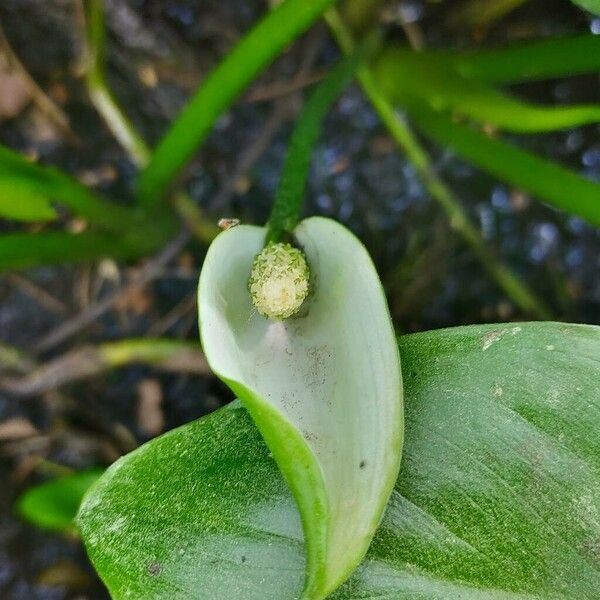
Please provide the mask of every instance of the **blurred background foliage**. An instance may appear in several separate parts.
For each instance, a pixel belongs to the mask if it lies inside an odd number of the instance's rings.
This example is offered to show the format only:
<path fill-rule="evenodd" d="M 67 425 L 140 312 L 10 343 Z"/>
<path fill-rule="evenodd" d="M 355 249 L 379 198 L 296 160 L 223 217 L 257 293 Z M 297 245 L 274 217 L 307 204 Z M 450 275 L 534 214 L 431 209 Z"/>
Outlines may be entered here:
<path fill-rule="evenodd" d="M 349 0 L 331 11 L 332 1 L 278 3 L 200 0 L 0 0 L 0 466 L 5 485 L 0 493 L 0 596 L 8 598 L 106 598 L 69 523 L 83 489 L 101 468 L 144 441 L 228 402 L 231 396 L 209 374 L 196 340 L 195 287 L 205 249 L 218 230 L 215 223 L 223 217 L 264 224 L 271 208 L 293 122 L 309 92 L 364 36 L 378 30 L 383 48 L 359 73 L 326 117 L 324 131 L 312 160 L 304 212 L 336 218 L 356 232 L 370 250 L 385 286 L 397 330 L 413 331 L 467 323 L 543 318 L 600 323 L 600 81 L 600 10 L 595 0 Z"/>

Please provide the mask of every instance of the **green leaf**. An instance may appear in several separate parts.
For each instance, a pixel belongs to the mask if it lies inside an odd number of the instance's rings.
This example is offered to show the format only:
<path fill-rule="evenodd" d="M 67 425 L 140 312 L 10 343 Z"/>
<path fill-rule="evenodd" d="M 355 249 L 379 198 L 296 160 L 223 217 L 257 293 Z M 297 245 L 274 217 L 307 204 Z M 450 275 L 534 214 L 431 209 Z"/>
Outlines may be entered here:
<path fill-rule="evenodd" d="M 588 11 L 596 15 L 600 15 L 600 0 L 572 0 L 575 4 Z"/>
<path fill-rule="evenodd" d="M 447 117 L 422 107 L 419 111 L 411 113 L 418 128 L 426 135 L 442 145 L 450 147 L 465 159 L 504 181 L 538 197 L 573 215 L 577 215 L 600 228 L 600 185 L 560 166 L 514 146 L 502 140 L 489 137 L 471 127 L 453 122 Z"/>
<path fill-rule="evenodd" d="M 107 257 L 111 257 L 124 260 L 138 257 L 154 250 L 165 238 L 158 235 L 144 235 L 144 231 L 138 232 L 134 229 L 129 236 L 118 236 L 94 232 L 85 232 L 78 234 L 62 232 L 34 233 L 20 233 L 0 235 L 0 271 L 30 268 L 41 265 L 85 262 Z"/>
<path fill-rule="evenodd" d="M 25 520 L 34 525 L 44 529 L 60 531 L 71 531 L 75 529 L 74 520 L 83 497 L 92 484 L 96 482 L 102 474 L 104 470 L 95 469 L 75 473 L 64 477 L 52 480 L 27 490 L 19 499 L 17 505 L 18 512 Z"/>
<path fill-rule="evenodd" d="M 30 189 L 28 185 L 22 180 L 0 179 L 0 217 L 15 220 L 29 222 L 51 221 L 55 219 L 57 215 L 50 202 L 49 199 Z"/>
<path fill-rule="evenodd" d="M 365 560 L 352 577 L 332 598 L 349 599 L 470 600 L 596 600 L 600 583 L 600 394 L 600 328 L 548 322 L 462 327 L 401 337 L 400 349 L 405 380 L 406 431 L 403 467 L 383 520 Z M 246 411 L 236 404 L 158 438 L 117 462 L 88 494 L 78 519 L 89 554 L 115 600 L 188 600 L 226 597 L 232 600 L 284 600 L 297 598 L 302 588 L 304 556 L 300 521 L 288 488 Z"/>
<path fill-rule="evenodd" d="M 436 62 L 429 57 L 423 57 L 418 53 L 401 50 L 388 50 L 380 56 L 374 68 L 379 85 L 392 101 L 417 111 L 425 104 L 431 109 L 441 112 L 456 113 L 509 131 L 528 133 L 548 131 L 600 122 L 600 105 L 538 106 L 520 101 L 479 81 L 462 76 L 454 70 L 449 69 L 446 59 Z"/>
<path fill-rule="evenodd" d="M 428 51 L 419 53 L 419 59 L 425 64 L 440 65 L 462 77 L 492 84 L 502 84 L 538 80 L 596 72 L 600 69 L 600 35 L 584 34 L 560 38 L 554 38 L 515 44 L 503 48 L 470 50 L 457 52 L 451 51 Z"/>
<path fill-rule="evenodd" d="M 266 320 L 255 311 L 247 287 L 254 256 L 264 247 L 265 228 L 241 225 L 221 234 L 210 247 L 203 266 L 199 286 L 199 315 L 202 346 L 210 367 L 247 406 L 297 500 L 304 525 L 307 555 L 306 598 L 322 598 L 346 579 L 365 554 L 388 499 L 399 468 L 402 439 L 402 392 L 399 359 L 385 297 L 374 267 L 363 245 L 346 229 L 330 219 L 314 218 L 303 220 L 293 232 L 300 247 L 304 250 L 311 272 L 312 294 L 300 316 L 282 321 Z"/>
<path fill-rule="evenodd" d="M 35 197 L 52 199 L 63 204 L 75 213 L 87 219 L 92 223 L 109 230 L 118 231 L 125 231 L 139 223 L 139 213 L 103 199 L 67 175 L 56 169 L 35 164 L 8 148 L 0 145 L 0 193 L 13 187 L 20 190 L 30 198 Z M 0 204 L 3 204 L 1 197 Z"/>
<path fill-rule="evenodd" d="M 156 148 L 150 162 L 141 175 L 138 188 L 140 197 L 147 205 L 152 205 L 164 195 L 169 186 L 207 136 L 216 120 L 263 69 L 267 67 L 283 49 L 312 24 L 335 0 L 286 0 L 265 16 L 237 45 L 207 78 Z"/>

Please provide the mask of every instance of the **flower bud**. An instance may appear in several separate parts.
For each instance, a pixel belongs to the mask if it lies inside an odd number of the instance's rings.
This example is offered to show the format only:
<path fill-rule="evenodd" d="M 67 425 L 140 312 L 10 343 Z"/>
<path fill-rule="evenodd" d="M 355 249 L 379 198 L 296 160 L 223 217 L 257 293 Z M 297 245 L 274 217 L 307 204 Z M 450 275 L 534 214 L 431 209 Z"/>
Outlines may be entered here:
<path fill-rule="evenodd" d="M 309 283 L 310 271 L 303 252 L 287 243 L 269 243 L 254 259 L 248 285 L 253 304 L 259 313 L 266 318 L 280 320 L 288 318 L 294 315 L 298 312 L 309 292 Z"/>

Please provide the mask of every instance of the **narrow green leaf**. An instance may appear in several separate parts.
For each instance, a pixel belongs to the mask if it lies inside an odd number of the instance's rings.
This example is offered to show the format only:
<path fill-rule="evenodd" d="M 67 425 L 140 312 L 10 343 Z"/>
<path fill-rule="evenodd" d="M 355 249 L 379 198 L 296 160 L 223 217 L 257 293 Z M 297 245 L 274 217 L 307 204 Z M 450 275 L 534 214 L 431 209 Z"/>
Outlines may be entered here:
<path fill-rule="evenodd" d="M 600 122 L 600 105 L 536 106 L 516 99 L 479 81 L 467 78 L 448 68 L 447 61 L 434 62 L 429 56 L 425 61 L 420 54 L 401 50 L 388 50 L 380 56 L 374 68 L 379 85 L 394 102 L 419 111 L 424 103 L 435 111 L 455 113 L 510 131 L 527 133 L 548 131 L 592 123 Z"/>
<path fill-rule="evenodd" d="M 502 140 L 491 138 L 469 126 L 455 123 L 439 113 L 423 109 L 412 114 L 417 126 L 423 133 L 437 142 L 453 149 L 465 159 L 504 181 L 536 196 L 571 214 L 579 216 L 600 228 L 600 185 L 584 178 L 558 165 L 516 147 Z"/>
<path fill-rule="evenodd" d="M 129 259 L 138 257 L 156 249 L 156 244 L 161 242 L 163 238 L 150 236 L 146 239 L 142 236 L 133 241 L 125 237 L 119 237 L 111 235 L 91 232 L 76 234 L 61 232 L 51 232 L 34 234 L 25 233 L 7 234 L 0 236 L 0 272 L 3 271 L 28 268 L 40 265 L 83 262 L 108 257 L 113 257 L 119 259 Z"/>
<path fill-rule="evenodd" d="M 269 221 L 266 242 L 278 242 L 284 232 L 291 232 L 299 221 L 314 147 L 320 134 L 323 122 L 331 106 L 352 80 L 358 67 L 367 53 L 367 48 L 363 47 L 341 61 L 314 90 L 296 122 L 287 151 L 277 192 Z"/>
<path fill-rule="evenodd" d="M 600 36 L 591 34 L 563 37 L 516 44 L 503 48 L 465 51 L 459 52 L 437 51 L 428 51 L 419 54 L 423 63 L 445 65 L 447 69 L 456 72 L 459 76 L 493 84 L 502 84 L 545 79 L 589 73 L 593 73 L 600 70 Z"/>
<path fill-rule="evenodd" d="M 149 164 L 141 175 L 138 188 L 140 197 L 147 205 L 152 205 L 164 195 L 170 184 L 190 159 L 209 133 L 214 123 L 254 78 L 273 61 L 282 50 L 313 23 L 335 0 L 286 0 L 269 13 L 248 33 L 207 78 L 156 148 Z"/>
<path fill-rule="evenodd" d="M 598 543 L 600 539 L 600 369 L 600 328 L 556 323 L 524 323 L 463 327 L 401 337 L 400 348 L 405 379 L 406 433 L 403 467 L 384 518 L 366 558 L 349 581 L 331 597 L 338 600 L 596 600 L 600 582 Z M 292 498 L 276 466 L 246 411 L 236 404 L 154 440 L 116 463 L 88 494 L 78 519 L 89 554 L 115 600 L 189 600 L 226 597 L 230 600 L 293 600 L 302 588 L 304 557 L 300 520 Z"/>
<path fill-rule="evenodd" d="M 0 218 L 29 222 L 38 222 L 51 221 L 55 219 L 57 215 L 48 198 L 41 195 L 35 190 L 31 190 L 26 181 L 19 179 L 11 181 L 10 178 L 2 178 L 0 175 Z"/>
<path fill-rule="evenodd" d="M 74 520 L 83 497 L 92 484 L 96 482 L 102 474 L 104 470 L 95 469 L 75 473 L 70 475 L 49 481 L 28 490 L 20 497 L 17 503 L 18 512 L 25 520 L 34 525 L 44 529 L 60 531 L 71 531 L 75 529 Z"/>
<path fill-rule="evenodd" d="M 330 219 L 314 218 L 303 220 L 293 232 L 304 251 L 311 270 L 312 294 L 300 316 L 281 321 L 266 320 L 255 311 L 247 288 L 253 258 L 264 246 L 265 228 L 241 225 L 221 234 L 210 247 L 203 266 L 199 287 L 199 315 L 202 344 L 209 366 L 247 406 L 298 502 L 306 539 L 307 563 L 306 598 L 323 598 L 345 580 L 365 554 L 388 499 L 399 468 L 402 439 L 402 393 L 400 368 L 395 338 L 383 291 L 374 267 L 364 247 L 348 230 Z"/>
<path fill-rule="evenodd" d="M 0 145 L 0 181 L 3 187 L 11 185 L 20 186 L 31 196 L 37 195 L 42 198 L 47 198 L 62 203 L 76 214 L 103 228 L 115 231 L 122 231 L 130 228 L 139 221 L 139 213 L 103 199 L 67 175 L 56 169 L 37 165 L 33 163 L 6 147 Z"/>

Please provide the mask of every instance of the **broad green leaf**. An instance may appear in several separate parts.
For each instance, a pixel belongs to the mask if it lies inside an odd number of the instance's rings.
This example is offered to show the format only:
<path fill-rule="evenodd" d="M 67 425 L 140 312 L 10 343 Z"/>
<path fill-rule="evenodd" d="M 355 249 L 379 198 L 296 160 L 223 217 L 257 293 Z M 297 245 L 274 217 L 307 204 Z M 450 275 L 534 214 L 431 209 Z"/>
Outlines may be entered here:
<path fill-rule="evenodd" d="M 556 130 L 600 121 L 600 105 L 537 106 L 520 101 L 479 81 L 462 76 L 448 67 L 447 61 L 434 62 L 429 56 L 424 58 L 418 53 L 392 48 L 383 53 L 373 67 L 380 87 L 392 101 L 414 110 L 421 110 L 424 103 L 432 110 L 465 116 L 509 131 L 529 133 Z"/>
<path fill-rule="evenodd" d="M 141 175 L 138 188 L 141 200 L 150 206 L 163 196 L 169 186 L 207 136 L 216 120 L 263 69 L 267 67 L 281 51 L 314 22 L 336 0 L 284 0 L 279 6 L 267 14 L 236 46 L 207 78 L 157 146 L 150 162 Z"/>
<path fill-rule="evenodd" d="M 374 267 L 364 247 L 348 230 L 330 219 L 312 218 L 302 221 L 293 232 L 304 251 L 311 270 L 312 293 L 301 315 L 284 321 L 269 321 L 255 312 L 247 286 L 254 256 L 263 248 L 266 229 L 253 226 L 239 226 L 221 234 L 210 247 L 203 266 L 199 287 L 199 315 L 202 346 L 211 369 L 230 387 L 248 408 L 288 483 L 299 506 L 306 538 L 307 562 L 306 598 L 322 598 L 344 581 L 364 556 L 381 516 L 398 473 L 402 440 L 402 391 L 399 358 L 385 297 Z"/>
<path fill-rule="evenodd" d="M 510 184 L 533 194 L 570 214 L 579 216 L 600 228 L 600 185 L 560 166 L 521 149 L 500 139 L 492 138 L 466 125 L 453 122 L 445 116 L 422 107 L 419 111 L 411 113 L 417 126 L 423 133 L 437 142 L 451 148 L 465 159 Z"/>
<path fill-rule="evenodd" d="M 331 597 L 340 600 L 597 600 L 600 583 L 600 368 L 600 328 L 556 323 L 526 323 L 462 327 L 401 337 L 400 342 L 405 388 L 406 432 L 403 465 L 384 518 L 364 562 L 347 583 Z M 284 600 L 298 598 L 303 585 L 304 557 L 300 520 L 288 488 L 246 411 L 236 404 L 158 438 L 117 462 L 88 494 L 78 518 L 87 549 L 114 600 L 188 600 L 214 598 L 237 600 Z"/>
<path fill-rule="evenodd" d="M 83 497 L 92 484 L 96 482 L 104 471 L 96 469 L 79 472 L 46 482 L 28 490 L 19 498 L 17 505 L 18 511 L 25 520 L 41 528 L 59 531 L 75 531 L 74 520 Z"/>
<path fill-rule="evenodd" d="M 12 181 L 8 178 L 0 178 L 0 218 L 29 222 L 42 221 L 50 221 L 56 218 L 56 212 L 53 208 L 49 199 L 35 191 L 32 191 L 25 181 L 17 179 Z"/>
<path fill-rule="evenodd" d="M 576 4 L 582 8 L 596 15 L 600 15 L 600 0 L 571 0 Z"/>

